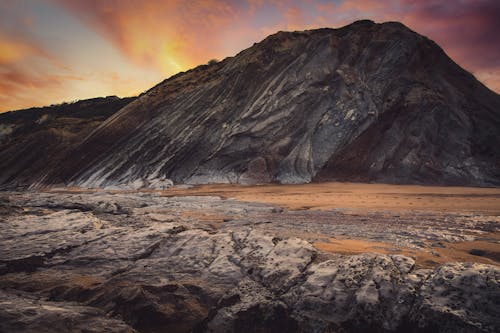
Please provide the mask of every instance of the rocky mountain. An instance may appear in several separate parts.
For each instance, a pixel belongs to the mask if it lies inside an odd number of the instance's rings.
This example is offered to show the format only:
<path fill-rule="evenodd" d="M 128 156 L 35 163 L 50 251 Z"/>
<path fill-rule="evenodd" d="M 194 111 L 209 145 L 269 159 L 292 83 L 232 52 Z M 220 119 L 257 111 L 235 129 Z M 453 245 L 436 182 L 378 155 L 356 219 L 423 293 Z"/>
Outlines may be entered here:
<path fill-rule="evenodd" d="M 43 178 L 36 178 L 37 183 L 61 183 L 92 187 L 121 186 L 126 185 L 135 187 L 165 185 L 166 179 L 188 183 L 260 183 L 265 182 L 298 183 L 329 180 L 370 181 L 400 183 L 500 185 L 500 96 L 487 88 L 455 63 L 432 41 L 395 22 L 376 24 L 371 21 L 359 21 L 339 29 L 321 29 L 298 32 L 279 32 L 232 57 L 176 75 L 155 86 L 102 123 L 71 150 L 60 164 L 43 169 L 50 172 Z M 0 168 L 6 170 L 5 162 Z"/>
<path fill-rule="evenodd" d="M 106 119 L 135 98 L 128 98 L 121 99 L 115 96 L 111 96 L 104 98 L 97 98 L 70 103 L 66 103 L 40 108 L 34 108 L 4 113 L 0 114 L 0 186 L 20 187 L 35 184 L 43 180 L 48 172 L 58 168 L 63 162 L 64 158 L 73 147 Z"/>

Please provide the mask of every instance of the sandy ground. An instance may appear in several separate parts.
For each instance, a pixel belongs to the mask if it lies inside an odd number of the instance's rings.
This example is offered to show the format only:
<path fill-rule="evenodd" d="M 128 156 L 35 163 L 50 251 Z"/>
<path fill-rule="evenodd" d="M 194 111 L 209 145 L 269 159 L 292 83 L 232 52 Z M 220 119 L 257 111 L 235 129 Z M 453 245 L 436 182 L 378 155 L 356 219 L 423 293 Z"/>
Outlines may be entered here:
<path fill-rule="evenodd" d="M 318 249 L 326 252 L 350 255 L 371 252 L 387 254 L 402 254 L 411 257 L 415 259 L 418 267 L 425 268 L 431 268 L 443 263 L 452 262 L 475 262 L 496 265 L 500 265 L 500 243 L 492 241 L 476 241 L 458 242 L 454 243 L 450 242 L 443 242 L 441 247 L 430 248 L 430 251 L 417 250 L 406 248 L 396 248 L 393 244 L 366 240 L 354 239 L 331 239 L 327 242 L 317 242 L 313 244 Z M 499 238 L 498 233 L 492 236 Z"/>
<path fill-rule="evenodd" d="M 220 184 L 216 185 L 202 185 L 187 189 L 174 188 L 164 192 L 168 195 L 214 195 L 246 201 L 268 203 L 278 205 L 292 209 L 313 209 L 328 210 L 337 209 L 361 211 L 389 211 L 396 212 L 415 211 L 461 213 L 473 212 L 494 215 L 500 215 L 500 188 L 447 187 L 405 185 L 371 184 L 329 182 L 325 183 L 294 185 L 267 185 L 249 186 Z"/>

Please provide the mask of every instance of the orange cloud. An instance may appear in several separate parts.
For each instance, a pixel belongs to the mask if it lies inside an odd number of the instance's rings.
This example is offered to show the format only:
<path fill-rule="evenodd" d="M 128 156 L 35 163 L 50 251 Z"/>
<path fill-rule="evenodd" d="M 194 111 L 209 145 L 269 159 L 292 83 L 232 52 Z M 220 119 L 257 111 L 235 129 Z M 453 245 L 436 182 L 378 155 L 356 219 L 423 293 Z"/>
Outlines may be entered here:
<path fill-rule="evenodd" d="M 7 67 L 3 66 L 0 70 L 0 112 L 19 108 L 21 106 L 32 106 L 46 104 L 51 104 L 57 92 L 63 86 L 64 78 L 60 76 L 47 73 L 34 73 L 29 70 L 24 69 L 17 65 Z"/>
<path fill-rule="evenodd" d="M 58 79 L 46 73 L 40 74 L 40 70 L 33 67 L 42 62 L 55 63 L 48 54 L 36 45 L 26 40 L 13 38 L 0 33 L 0 112 L 18 107 L 20 102 L 29 103 L 36 103 L 36 99 L 40 97 L 33 93 L 34 90 L 59 85 L 60 83 Z"/>
<path fill-rule="evenodd" d="M 166 74 L 172 74 L 207 61 L 211 58 L 224 56 L 221 51 L 221 32 L 230 28 L 231 24 L 239 18 L 239 8 L 231 1 L 202 0 L 188 1 L 175 0 L 171 1 L 149 1 L 141 2 L 139 7 L 137 1 L 127 1 L 113 2 L 112 7 L 108 1 L 90 0 L 83 1 L 77 0 L 60 0 L 60 4 L 108 39 L 137 64 L 143 66 L 152 66 Z"/>
<path fill-rule="evenodd" d="M 19 41 L 8 40 L 5 36 L 0 35 L 0 66 L 16 62 L 20 60 L 26 56 L 30 54 L 37 53 L 35 49 L 30 45 L 23 43 Z"/>
<path fill-rule="evenodd" d="M 108 85 L 113 86 L 115 91 L 124 91 L 123 86 L 128 87 L 131 82 L 122 82 L 118 76 L 113 77 L 113 80 L 108 80 L 105 74 L 90 81 L 88 73 L 87 77 L 77 74 L 54 55 L 43 49 L 36 43 L 25 37 L 17 36 L 7 36 L 0 32 L 0 112 L 29 107 L 47 105 L 53 103 L 78 99 L 80 93 L 90 90 L 92 93 L 88 97 L 98 96 L 102 95 L 102 91 L 85 88 L 85 86 L 104 86 L 94 83 L 108 81 Z"/>
<path fill-rule="evenodd" d="M 318 1 L 276 0 L 255 0 L 239 1 L 201 0 L 185 1 L 179 0 L 138 2 L 129 0 L 116 1 L 90 0 L 55 0 L 109 40 L 138 65 L 152 67 L 167 75 L 192 67 L 213 58 L 222 58 L 229 55 L 227 43 L 238 44 L 238 38 L 257 40 L 279 30 L 298 30 L 324 26 L 340 26 L 362 18 L 370 18 L 380 22 L 388 20 L 401 21 L 417 31 L 437 40 L 460 64 L 473 71 L 491 69 L 492 58 L 498 58 L 498 43 L 491 38 L 498 29 L 499 2 L 494 0 L 465 0 L 451 3 L 434 0 L 393 0 L 385 2 L 377 0 L 349 0 L 327 3 Z M 258 14 L 269 10 L 276 7 L 281 15 L 255 26 L 252 22 Z M 484 52 L 478 56 L 471 51 L 471 45 L 484 49 L 492 49 L 496 52 Z M 485 39 L 482 35 L 489 30 L 492 35 Z"/>

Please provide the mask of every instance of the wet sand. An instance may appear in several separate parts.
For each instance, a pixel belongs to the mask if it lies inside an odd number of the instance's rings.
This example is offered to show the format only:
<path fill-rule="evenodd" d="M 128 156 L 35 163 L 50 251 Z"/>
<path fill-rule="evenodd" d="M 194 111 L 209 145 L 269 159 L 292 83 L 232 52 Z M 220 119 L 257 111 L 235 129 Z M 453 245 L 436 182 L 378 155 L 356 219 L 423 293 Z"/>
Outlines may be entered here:
<path fill-rule="evenodd" d="M 331 210 L 336 209 L 360 211 L 382 211 L 401 212 L 416 211 L 454 213 L 485 213 L 491 215 L 500 215 L 500 188 L 450 187 L 406 185 L 372 184 L 329 182 L 323 183 L 292 185 L 260 185 L 250 186 L 221 184 L 211 185 L 202 185 L 187 189 L 175 187 L 164 192 L 167 196 L 200 195 L 213 195 L 245 201 L 268 203 L 285 207 L 292 210 L 308 209 Z"/>
<path fill-rule="evenodd" d="M 442 247 L 436 247 L 425 250 L 417 250 L 406 248 L 397 248 L 393 244 L 380 242 L 374 242 L 369 240 L 353 239 L 331 239 L 327 242 L 318 242 L 314 243 L 315 247 L 322 251 L 347 255 L 352 255 L 370 252 L 389 254 L 402 254 L 414 258 L 418 268 L 431 268 L 447 262 L 475 262 L 493 265 L 499 265 L 500 261 L 500 244 L 490 241 L 473 241 L 450 243 L 452 242 L 443 242 Z M 500 237 L 496 233 L 493 237 Z"/>

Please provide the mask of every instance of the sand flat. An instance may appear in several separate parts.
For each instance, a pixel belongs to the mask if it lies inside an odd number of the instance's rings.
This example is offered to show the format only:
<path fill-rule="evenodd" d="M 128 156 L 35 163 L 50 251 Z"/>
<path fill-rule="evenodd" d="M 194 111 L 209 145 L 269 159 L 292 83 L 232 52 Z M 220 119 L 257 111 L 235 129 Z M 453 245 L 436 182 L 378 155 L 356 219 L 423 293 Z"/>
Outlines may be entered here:
<path fill-rule="evenodd" d="M 318 183 L 294 185 L 284 185 L 272 184 L 248 186 L 228 184 L 200 185 L 189 189 L 175 188 L 164 191 L 165 195 L 179 196 L 186 195 L 214 195 L 246 201 L 268 203 L 283 206 L 290 209 L 310 209 L 329 210 L 336 209 L 370 211 L 387 211 L 398 212 L 415 211 L 457 213 L 484 213 L 492 215 L 500 215 L 500 188 L 456 187 L 408 185 L 375 184 L 355 183 L 327 182 L 325 183 Z"/>

